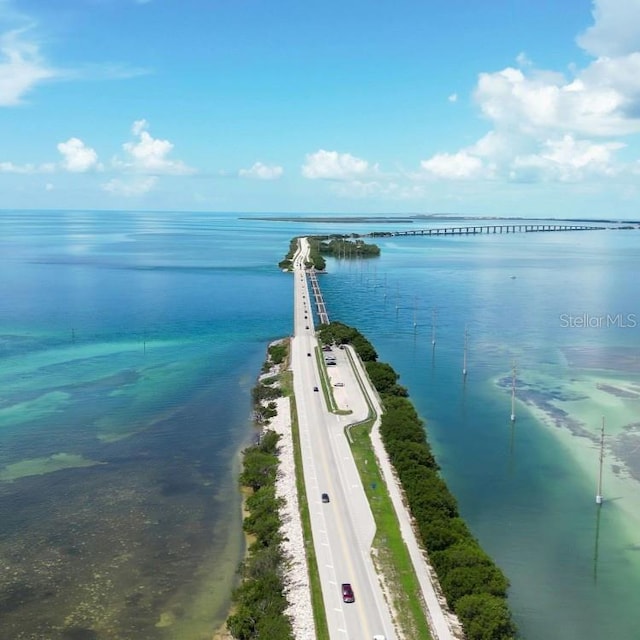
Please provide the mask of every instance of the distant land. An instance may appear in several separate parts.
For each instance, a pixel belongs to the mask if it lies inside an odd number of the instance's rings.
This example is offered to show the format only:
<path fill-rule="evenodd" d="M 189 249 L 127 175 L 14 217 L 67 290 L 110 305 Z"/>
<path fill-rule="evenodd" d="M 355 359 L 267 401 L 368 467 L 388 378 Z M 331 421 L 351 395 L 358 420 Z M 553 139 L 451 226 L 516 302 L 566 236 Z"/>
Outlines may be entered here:
<path fill-rule="evenodd" d="M 238 218 L 241 220 L 261 220 L 291 222 L 321 222 L 344 223 L 368 223 L 372 222 L 383 223 L 396 223 L 400 222 L 407 223 L 412 223 L 417 219 L 414 217 L 358 216 L 337 216 L 326 216 L 246 216 Z"/>
<path fill-rule="evenodd" d="M 280 215 L 268 215 L 246 216 L 239 217 L 240 220 L 255 220 L 293 222 L 320 222 L 343 223 L 380 223 L 391 224 L 404 223 L 411 224 L 415 222 L 436 221 L 434 222 L 449 221 L 560 221 L 582 223 L 596 223 L 640 225 L 640 220 L 599 219 L 589 218 L 573 218 L 541 217 L 535 218 L 516 216 L 477 216 L 450 214 L 418 214 L 398 217 L 393 215 L 383 215 L 379 216 L 359 215 L 342 216 L 330 215 Z"/>

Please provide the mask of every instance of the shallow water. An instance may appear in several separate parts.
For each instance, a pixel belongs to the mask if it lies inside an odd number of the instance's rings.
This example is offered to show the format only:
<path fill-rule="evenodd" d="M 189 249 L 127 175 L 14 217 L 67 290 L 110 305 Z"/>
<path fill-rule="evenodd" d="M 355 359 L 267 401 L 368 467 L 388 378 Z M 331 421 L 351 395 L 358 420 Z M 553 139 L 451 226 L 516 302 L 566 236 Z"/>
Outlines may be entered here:
<path fill-rule="evenodd" d="M 276 269 L 293 236 L 304 233 L 366 231 L 368 225 L 238 219 L 236 214 L 97 212 L 0 212 L 0 301 L 0 562 L 0 639 L 206 639 L 225 616 L 236 567 L 243 551 L 237 473 L 238 452 L 251 438 L 250 393 L 270 341 L 291 331 L 291 280 Z M 383 256 L 363 263 L 329 261 L 329 272 L 321 281 L 331 317 L 358 326 L 397 371 L 424 419 L 443 471 L 475 533 L 511 579 L 511 605 L 525 639 L 634 638 L 638 623 L 634 595 L 640 586 L 637 483 L 629 471 L 637 460 L 634 420 L 638 413 L 638 328 L 617 326 L 565 327 L 562 316 L 636 314 L 637 232 L 607 232 L 378 239 Z M 594 507 L 600 421 L 606 413 L 607 429 L 603 508 Z M 517 364 L 517 423 L 509 423 L 512 363 Z M 461 374 L 465 324 L 468 331 L 468 375 L 464 385 Z M 431 346 L 435 308 L 437 342 Z"/>
<path fill-rule="evenodd" d="M 0 515 L 0 557 L 5 568 L 0 576 L 0 638 L 206 638 L 225 617 L 236 568 L 243 551 L 237 472 L 238 451 L 252 435 L 249 394 L 263 360 L 268 341 L 289 332 L 289 281 L 272 266 L 280 259 L 281 243 L 265 258 L 259 245 L 242 253 L 234 218 L 210 218 L 206 216 L 41 212 L 2 215 L 3 315 L 0 336 Z"/>
<path fill-rule="evenodd" d="M 331 261 L 329 270 L 341 274 L 324 278 L 323 288 L 332 318 L 358 326 L 374 343 L 382 359 L 393 364 L 427 424 L 428 433 L 445 476 L 473 530 L 511 580 L 510 603 L 524 639 L 637 638 L 638 619 L 635 595 L 640 587 L 640 495 L 637 471 L 640 460 L 640 395 L 637 388 L 640 381 L 640 310 L 637 306 L 635 276 L 639 271 L 637 232 L 603 231 L 490 237 L 428 238 L 381 241 L 382 256 L 378 261 L 356 265 Z M 595 503 L 601 419 L 604 414 L 608 426 L 605 441 L 604 488 L 605 502 L 599 510 Z M 512 366 L 516 367 L 516 423 L 510 423 Z M 571 326 L 566 316 L 584 316 L 600 320 L 582 322 L 590 326 Z M 467 378 L 462 377 L 465 325 L 468 333 Z"/>

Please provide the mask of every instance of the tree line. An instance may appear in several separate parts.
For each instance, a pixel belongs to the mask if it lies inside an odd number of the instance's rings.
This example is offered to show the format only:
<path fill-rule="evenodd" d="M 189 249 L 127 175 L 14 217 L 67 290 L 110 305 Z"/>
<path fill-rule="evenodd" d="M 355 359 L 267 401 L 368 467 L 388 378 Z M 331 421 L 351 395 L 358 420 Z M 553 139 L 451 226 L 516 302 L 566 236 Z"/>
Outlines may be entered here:
<path fill-rule="evenodd" d="M 401 484 L 420 539 L 426 550 L 448 604 L 461 621 L 468 640 L 510 640 L 517 635 L 507 603 L 508 580 L 494 562 L 482 549 L 459 514 L 457 503 L 439 473 L 439 468 L 426 437 L 425 427 L 409 399 L 407 389 L 398 384 L 399 376 L 390 365 L 378 362 L 376 350 L 358 330 L 338 322 L 319 327 L 319 336 L 324 343 L 351 344 L 363 362 L 370 379 L 381 397 L 383 408 L 380 431 L 385 448 Z"/>
<path fill-rule="evenodd" d="M 305 266 L 320 271 L 324 271 L 326 267 L 326 261 L 323 255 L 330 255 L 340 258 L 361 258 L 376 257 L 380 255 L 380 249 L 377 245 L 365 242 L 356 238 L 350 239 L 346 236 L 337 235 L 309 236 L 308 240 L 310 249 L 308 258 Z M 287 255 L 277 264 L 281 270 L 288 271 L 293 270 L 293 258 L 297 250 L 298 238 L 291 239 Z"/>
<path fill-rule="evenodd" d="M 240 483 L 250 493 L 245 501 L 246 515 L 243 522 L 243 528 L 251 541 L 246 556 L 239 569 L 241 582 L 232 594 L 232 613 L 227 619 L 227 627 L 232 636 L 238 640 L 294 640 L 290 619 L 285 612 L 288 605 L 285 594 L 284 578 L 287 571 L 287 560 L 282 550 L 283 533 L 280 512 L 284 501 L 276 495 L 276 479 L 279 465 L 278 446 L 280 435 L 266 428 L 261 434 L 258 442 L 242 451 L 243 469 L 240 475 Z M 274 399 L 282 395 L 277 375 L 262 379 L 253 389 L 254 414 L 260 423 L 276 415 Z M 269 356 L 263 369 L 268 371 L 273 364 L 281 363 L 286 356 L 287 348 L 283 343 L 269 347 Z"/>

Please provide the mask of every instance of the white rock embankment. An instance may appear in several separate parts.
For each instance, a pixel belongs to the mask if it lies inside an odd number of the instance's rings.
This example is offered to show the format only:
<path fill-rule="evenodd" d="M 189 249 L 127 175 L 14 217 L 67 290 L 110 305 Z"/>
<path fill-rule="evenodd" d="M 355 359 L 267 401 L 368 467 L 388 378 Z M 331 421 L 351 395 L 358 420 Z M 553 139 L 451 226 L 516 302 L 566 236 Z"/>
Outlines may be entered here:
<path fill-rule="evenodd" d="M 294 452 L 291 424 L 290 403 L 289 398 L 281 397 L 276 400 L 277 415 L 271 419 L 267 427 L 280 435 L 279 448 L 279 467 L 275 493 L 285 501 L 280 513 L 284 538 L 283 551 L 288 563 L 285 575 L 285 592 L 289 605 L 286 612 L 290 617 L 295 640 L 315 640 L 315 626 L 313 617 L 304 541 L 300 515 L 296 482 Z"/>

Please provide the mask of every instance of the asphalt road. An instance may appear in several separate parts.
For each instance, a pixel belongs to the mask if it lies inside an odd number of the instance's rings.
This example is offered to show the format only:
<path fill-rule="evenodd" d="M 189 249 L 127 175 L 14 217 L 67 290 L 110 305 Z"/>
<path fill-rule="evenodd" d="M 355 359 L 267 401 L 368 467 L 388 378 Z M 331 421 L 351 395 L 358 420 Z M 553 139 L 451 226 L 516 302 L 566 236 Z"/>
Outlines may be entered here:
<path fill-rule="evenodd" d="M 391 617 L 370 554 L 370 548 L 375 530 L 374 521 L 343 430 L 350 423 L 359 421 L 367 417 L 367 405 L 345 352 L 334 348 L 337 365 L 329 367 L 332 385 L 337 382 L 340 386 L 332 388 L 339 405 L 352 411 L 348 416 L 328 412 L 316 359 L 317 341 L 315 337 L 312 308 L 303 267 L 303 256 L 294 258 L 294 337 L 292 341 L 292 363 L 303 460 L 303 467 L 315 549 L 331 640 L 371 640 L 377 633 L 389 640 L 396 639 Z M 356 602 L 344 603 L 341 591 L 341 583 L 351 583 Z M 330 502 L 322 503 L 321 493 L 328 493 Z"/>

